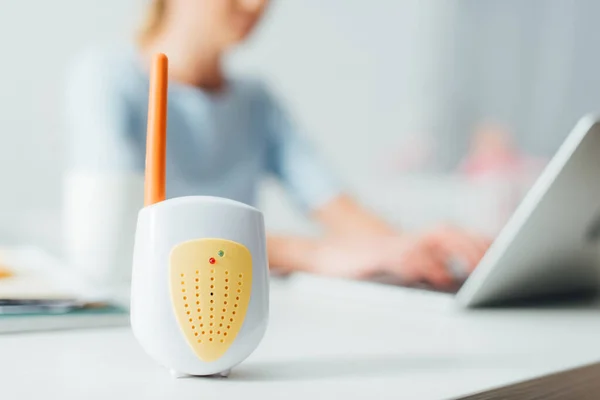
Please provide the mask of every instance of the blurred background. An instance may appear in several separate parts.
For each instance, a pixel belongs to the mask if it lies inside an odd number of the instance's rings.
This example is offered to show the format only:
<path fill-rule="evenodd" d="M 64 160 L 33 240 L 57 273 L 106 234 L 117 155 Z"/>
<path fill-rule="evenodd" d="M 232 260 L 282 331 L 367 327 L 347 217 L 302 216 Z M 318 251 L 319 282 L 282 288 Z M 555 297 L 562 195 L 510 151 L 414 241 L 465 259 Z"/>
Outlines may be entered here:
<path fill-rule="evenodd" d="M 261 75 L 285 101 L 305 133 L 317 145 L 352 192 L 373 209 L 401 226 L 418 228 L 440 218 L 493 233 L 498 230 L 538 172 L 582 115 L 600 109 L 600 59 L 595 49 L 600 32 L 596 19 L 600 3 L 593 0 L 460 0 L 379 0 L 363 1 L 331 0 L 274 0 L 264 22 L 250 42 L 229 60 L 229 69 L 237 73 Z M 139 20 L 145 1 L 93 0 L 0 0 L 0 45 L 3 50 L 0 89 L 0 241 L 32 242 L 59 254 L 62 250 L 62 182 L 65 165 L 64 88 L 66 68 L 73 56 L 89 45 L 118 45 L 132 40 L 133 28 Z M 261 203 L 271 230 L 311 233 L 314 228 L 301 217 L 274 182 L 265 182 Z M 513 155 L 495 170 L 494 179 L 481 179 L 473 154 L 491 144 Z"/>

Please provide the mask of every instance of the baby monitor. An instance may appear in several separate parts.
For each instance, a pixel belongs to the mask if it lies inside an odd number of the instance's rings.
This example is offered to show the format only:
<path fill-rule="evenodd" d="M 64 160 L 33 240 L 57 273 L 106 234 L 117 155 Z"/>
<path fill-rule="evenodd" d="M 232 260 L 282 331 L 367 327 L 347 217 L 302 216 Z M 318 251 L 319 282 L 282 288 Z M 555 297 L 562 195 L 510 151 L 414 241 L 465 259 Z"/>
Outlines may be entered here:
<path fill-rule="evenodd" d="M 163 53 L 154 58 L 151 72 L 146 155 L 145 206 L 139 213 L 135 238 L 131 301 L 131 324 L 135 337 L 145 351 L 159 363 L 169 368 L 175 376 L 190 375 L 228 375 L 230 369 L 248 357 L 259 344 L 265 331 L 268 317 L 268 271 L 264 220 L 261 211 L 242 203 L 218 197 L 194 196 L 167 199 L 165 190 L 168 59 Z"/>

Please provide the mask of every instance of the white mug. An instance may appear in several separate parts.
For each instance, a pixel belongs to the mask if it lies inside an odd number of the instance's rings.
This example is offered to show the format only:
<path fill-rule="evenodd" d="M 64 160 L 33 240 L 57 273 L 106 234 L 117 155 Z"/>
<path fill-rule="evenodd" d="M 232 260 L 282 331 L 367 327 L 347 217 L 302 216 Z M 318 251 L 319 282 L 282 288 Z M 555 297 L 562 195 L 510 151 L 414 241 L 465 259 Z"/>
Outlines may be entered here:
<path fill-rule="evenodd" d="M 143 204 L 143 174 L 117 172 L 111 173 L 80 171 L 70 171 L 64 177 L 64 205 L 65 253 L 69 265 L 82 276 L 92 291 L 110 296 L 118 296 L 129 292 L 131 278 L 131 270 L 137 215 Z"/>

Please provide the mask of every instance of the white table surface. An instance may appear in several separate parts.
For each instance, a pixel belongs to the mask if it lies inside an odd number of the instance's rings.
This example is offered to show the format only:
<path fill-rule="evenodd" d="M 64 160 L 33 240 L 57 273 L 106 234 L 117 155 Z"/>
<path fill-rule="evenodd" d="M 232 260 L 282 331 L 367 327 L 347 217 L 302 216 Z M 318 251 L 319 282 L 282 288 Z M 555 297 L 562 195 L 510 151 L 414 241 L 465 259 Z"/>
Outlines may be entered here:
<path fill-rule="evenodd" d="M 165 369 L 155 364 L 140 348 L 127 328 L 13 335 L 0 335 L 0 399 L 243 399 L 313 399 L 317 398 L 372 399 L 445 399 L 470 394 L 581 365 L 600 361 L 600 306 L 461 311 L 455 308 L 451 296 L 369 284 L 329 281 L 319 278 L 300 276 L 288 281 L 273 282 L 270 325 L 262 344 L 250 358 L 233 370 L 229 378 L 195 378 L 173 379 Z"/>

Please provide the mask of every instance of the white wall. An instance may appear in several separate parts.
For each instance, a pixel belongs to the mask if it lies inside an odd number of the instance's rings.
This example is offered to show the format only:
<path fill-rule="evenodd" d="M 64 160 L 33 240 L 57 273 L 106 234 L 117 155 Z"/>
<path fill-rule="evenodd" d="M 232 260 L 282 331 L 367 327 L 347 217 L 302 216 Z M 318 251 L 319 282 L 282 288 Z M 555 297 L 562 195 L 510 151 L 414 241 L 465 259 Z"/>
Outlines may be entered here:
<path fill-rule="evenodd" d="M 274 3 L 264 24 L 248 46 L 231 59 L 231 69 L 258 73 L 269 79 L 286 100 L 308 135 L 320 146 L 342 178 L 358 190 L 383 152 L 395 144 L 400 134 L 426 130 L 436 121 L 443 98 L 438 80 L 448 32 L 448 17 L 452 12 L 450 2 L 415 0 L 406 1 L 386 0 L 359 1 L 337 0 L 279 0 Z M 138 7 L 145 1 L 102 0 L 0 0 L 0 47 L 3 51 L 0 75 L 0 184 L 2 188 L 0 222 L 4 221 L 0 232 L 10 232 L 18 227 L 8 225 L 27 219 L 27 229 L 33 229 L 32 216 L 59 213 L 61 197 L 60 180 L 63 166 L 62 91 L 63 70 L 70 57 L 89 43 L 128 41 L 134 22 L 139 18 Z M 294 216 L 287 207 L 275 207 L 271 220 L 278 220 L 280 215 Z M 43 234 L 51 234 L 53 227 L 47 226 Z M 40 220 L 39 225 L 50 224 L 49 219 Z"/>
<path fill-rule="evenodd" d="M 22 209 L 33 207 L 58 207 L 60 198 L 58 184 L 63 163 L 62 92 L 65 68 L 70 57 L 90 41 L 105 40 L 122 40 L 135 13 L 133 5 L 125 1 L 101 1 L 61 0 L 52 1 L 32 0 L 1 0 L 0 5 L 0 47 L 3 51 L 0 78 L 0 172 L 0 181 L 3 185 L 1 204 Z"/>

